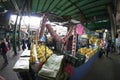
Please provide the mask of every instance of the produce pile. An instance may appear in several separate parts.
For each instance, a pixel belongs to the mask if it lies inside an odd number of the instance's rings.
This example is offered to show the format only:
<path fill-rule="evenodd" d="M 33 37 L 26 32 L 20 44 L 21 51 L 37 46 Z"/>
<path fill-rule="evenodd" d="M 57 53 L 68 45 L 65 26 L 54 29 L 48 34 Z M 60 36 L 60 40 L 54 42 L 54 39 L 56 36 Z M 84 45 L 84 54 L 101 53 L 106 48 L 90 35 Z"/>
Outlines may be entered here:
<path fill-rule="evenodd" d="M 97 40 L 97 38 L 93 36 L 93 37 L 90 38 L 89 41 L 90 44 L 95 44 L 99 45 L 100 42 L 98 38 Z"/>
<path fill-rule="evenodd" d="M 79 53 L 86 56 L 87 59 L 91 58 L 97 51 L 99 49 L 97 47 L 93 49 L 91 48 L 83 47 L 85 48 L 82 48 L 78 49 L 78 53 Z"/>
<path fill-rule="evenodd" d="M 37 60 L 37 58 L 36 53 L 37 55 L 36 50 L 34 43 L 32 43 L 30 53 L 30 57 L 29 62 L 32 63 L 36 62 Z"/>
<path fill-rule="evenodd" d="M 53 51 L 43 44 L 39 45 L 36 46 L 37 56 L 40 61 L 40 62 L 44 63 L 48 57 L 50 57 L 53 53 Z"/>
<path fill-rule="evenodd" d="M 33 42 L 31 47 L 30 54 L 30 61 L 29 59 L 30 63 L 33 63 L 37 61 L 38 60 L 40 61 L 38 62 L 44 63 L 47 59 L 49 57 L 53 54 L 53 51 L 43 44 L 38 45 L 34 45 L 34 44 Z"/>

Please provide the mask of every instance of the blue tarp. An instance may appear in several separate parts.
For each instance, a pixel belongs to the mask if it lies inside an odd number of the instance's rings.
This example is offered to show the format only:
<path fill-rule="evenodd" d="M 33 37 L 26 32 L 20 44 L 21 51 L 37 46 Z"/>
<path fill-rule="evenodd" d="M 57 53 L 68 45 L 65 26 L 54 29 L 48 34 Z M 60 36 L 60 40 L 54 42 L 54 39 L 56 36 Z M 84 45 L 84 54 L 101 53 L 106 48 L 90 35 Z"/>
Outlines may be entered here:
<path fill-rule="evenodd" d="M 71 80 L 80 80 L 83 76 L 84 78 L 84 75 L 88 72 L 92 65 L 96 60 L 98 57 L 99 52 L 98 52 L 93 56 L 85 63 L 81 65 L 81 66 L 74 69 L 74 72 L 70 79 Z"/>

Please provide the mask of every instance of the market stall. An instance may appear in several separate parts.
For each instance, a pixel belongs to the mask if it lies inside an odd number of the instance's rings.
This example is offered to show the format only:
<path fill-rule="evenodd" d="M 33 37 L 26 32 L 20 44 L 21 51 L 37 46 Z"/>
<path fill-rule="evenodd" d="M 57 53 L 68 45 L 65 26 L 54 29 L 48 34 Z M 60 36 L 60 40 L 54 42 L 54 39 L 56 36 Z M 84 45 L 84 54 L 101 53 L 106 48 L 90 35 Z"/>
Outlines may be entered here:
<path fill-rule="evenodd" d="M 37 32 L 34 33 L 34 39 L 31 46 L 31 50 L 29 51 L 26 50 L 22 53 L 20 58 L 15 65 L 16 66 L 12 68 L 17 72 L 21 72 L 21 71 L 26 72 L 32 76 L 28 76 L 29 78 L 31 77 L 31 79 L 36 79 L 40 77 L 42 77 L 49 80 L 80 80 L 88 70 L 90 67 L 94 62 L 97 57 L 98 53 L 99 53 L 98 48 L 99 50 L 98 44 L 99 46 L 99 40 L 95 37 L 94 36 L 88 37 L 88 33 L 85 33 L 85 31 L 86 30 L 82 24 L 75 24 L 70 27 L 69 30 L 65 36 L 61 38 L 53 29 L 50 24 L 45 22 L 46 21 L 43 17 L 43 21 L 40 32 L 40 35 L 37 35 Z M 62 49 L 62 53 L 58 52 L 57 53 L 50 49 L 46 44 L 47 36 L 46 32 L 45 30 L 47 29 L 53 39 L 61 44 L 63 44 Z M 68 38 L 72 37 L 71 41 L 72 39 L 71 49 L 69 50 L 66 49 L 67 41 L 68 43 L 70 39 Z M 46 40 L 44 41 L 40 41 L 43 35 L 45 35 L 44 36 Z M 82 41 L 80 43 L 81 46 L 77 47 L 78 43 L 77 45 L 78 40 Z M 19 63 L 23 60 L 21 59 L 26 59 L 21 63 L 26 63 L 24 64 Z M 81 36 L 79 40 L 78 36 Z M 86 31 L 86 32 L 90 32 L 88 31 Z M 22 66 L 24 65 L 25 67 Z M 17 69 L 20 69 L 20 71 L 19 70 Z M 27 60 L 26 58 L 27 56 Z M 83 40 L 84 39 L 86 40 Z"/>

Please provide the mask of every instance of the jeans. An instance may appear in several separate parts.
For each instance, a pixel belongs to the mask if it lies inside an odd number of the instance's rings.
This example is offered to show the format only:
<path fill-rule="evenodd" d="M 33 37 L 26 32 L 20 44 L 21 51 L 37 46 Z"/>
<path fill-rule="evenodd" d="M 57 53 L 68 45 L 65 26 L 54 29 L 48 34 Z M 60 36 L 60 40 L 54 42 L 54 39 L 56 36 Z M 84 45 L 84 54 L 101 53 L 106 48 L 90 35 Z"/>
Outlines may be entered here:
<path fill-rule="evenodd" d="M 2 53 L 2 55 L 4 59 L 4 63 L 8 63 L 7 56 L 5 52 L 3 55 Z"/>

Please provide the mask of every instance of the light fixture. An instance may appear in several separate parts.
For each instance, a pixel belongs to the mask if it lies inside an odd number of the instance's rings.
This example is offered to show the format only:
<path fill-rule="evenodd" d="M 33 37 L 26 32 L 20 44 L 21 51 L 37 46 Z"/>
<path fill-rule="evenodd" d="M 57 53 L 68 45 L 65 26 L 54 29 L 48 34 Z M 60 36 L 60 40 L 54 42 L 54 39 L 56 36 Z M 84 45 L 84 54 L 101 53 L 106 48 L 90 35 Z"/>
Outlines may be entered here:
<path fill-rule="evenodd" d="M 105 28 L 105 32 L 108 32 L 107 28 L 106 30 Z"/>

